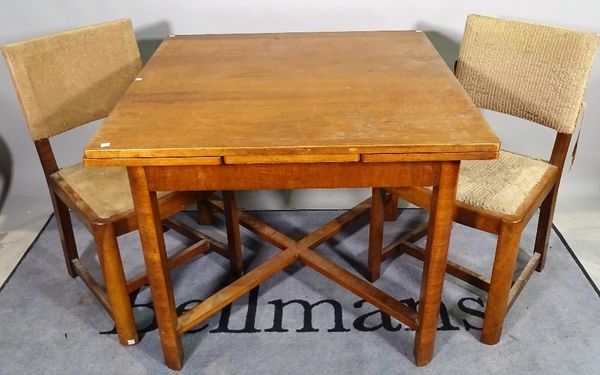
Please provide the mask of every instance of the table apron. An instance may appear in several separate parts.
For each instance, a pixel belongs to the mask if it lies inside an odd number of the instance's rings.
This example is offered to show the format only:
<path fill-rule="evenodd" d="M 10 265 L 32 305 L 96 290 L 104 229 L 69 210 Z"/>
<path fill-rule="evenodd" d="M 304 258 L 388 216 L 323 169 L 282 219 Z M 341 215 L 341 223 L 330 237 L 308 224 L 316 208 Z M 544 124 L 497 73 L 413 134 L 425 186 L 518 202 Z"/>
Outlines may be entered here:
<path fill-rule="evenodd" d="M 145 167 L 149 190 L 154 191 L 217 190 L 291 189 L 316 188 L 349 188 L 372 187 L 429 186 L 437 185 L 440 173 L 440 162 L 384 162 L 378 163 L 346 162 L 332 163 L 297 163 L 275 164 L 235 164 L 184 166 L 149 166 Z"/>

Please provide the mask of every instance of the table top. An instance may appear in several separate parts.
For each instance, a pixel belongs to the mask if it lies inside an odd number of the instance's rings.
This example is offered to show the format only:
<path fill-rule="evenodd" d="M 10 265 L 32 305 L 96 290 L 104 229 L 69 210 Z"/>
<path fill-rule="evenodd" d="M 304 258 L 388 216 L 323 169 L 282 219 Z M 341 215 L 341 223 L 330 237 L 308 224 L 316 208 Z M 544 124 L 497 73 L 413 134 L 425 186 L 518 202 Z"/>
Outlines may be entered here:
<path fill-rule="evenodd" d="M 491 159 L 497 156 L 499 148 L 498 139 L 425 35 L 417 31 L 383 31 L 379 32 L 349 32 L 171 36 L 163 42 L 84 150 L 84 162 L 88 165 L 143 165 L 245 163 L 259 162 L 420 160 L 420 155 L 431 160 Z"/>

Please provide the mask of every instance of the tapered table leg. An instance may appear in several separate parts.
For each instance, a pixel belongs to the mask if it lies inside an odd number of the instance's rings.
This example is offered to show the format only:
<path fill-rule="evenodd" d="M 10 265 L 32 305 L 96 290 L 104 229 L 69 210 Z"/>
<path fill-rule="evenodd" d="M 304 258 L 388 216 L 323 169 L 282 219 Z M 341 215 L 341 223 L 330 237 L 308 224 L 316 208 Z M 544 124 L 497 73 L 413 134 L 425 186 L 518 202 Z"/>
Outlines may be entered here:
<path fill-rule="evenodd" d="M 160 218 L 156 193 L 149 191 L 145 169 L 141 167 L 128 167 L 128 174 L 134 203 L 136 210 L 141 241 L 154 307 L 155 314 L 160 336 L 165 364 L 171 369 L 180 370 L 183 364 L 183 355 L 181 338 L 177 333 L 177 315 L 170 275 L 168 271 L 165 245 Z"/>
<path fill-rule="evenodd" d="M 447 260 L 448 248 L 455 205 L 456 186 L 458 177 L 459 162 L 445 162 L 441 164 L 439 185 L 434 187 L 432 196 L 427 243 L 422 280 L 420 300 L 418 310 L 418 327 L 416 333 L 414 349 L 415 361 L 418 366 L 426 365 L 433 358 L 438 319 Z"/>

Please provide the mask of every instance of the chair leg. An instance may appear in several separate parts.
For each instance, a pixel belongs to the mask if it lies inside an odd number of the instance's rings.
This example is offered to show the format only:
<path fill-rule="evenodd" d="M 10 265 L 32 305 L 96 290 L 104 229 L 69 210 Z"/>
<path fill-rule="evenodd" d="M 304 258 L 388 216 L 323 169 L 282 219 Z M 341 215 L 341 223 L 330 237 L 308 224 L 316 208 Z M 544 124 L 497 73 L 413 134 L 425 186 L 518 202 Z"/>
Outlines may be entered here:
<path fill-rule="evenodd" d="M 110 303 L 113 318 L 119 338 L 119 342 L 123 345 L 128 346 L 137 344 L 139 340 L 133 315 L 132 306 L 127 288 L 127 283 L 118 246 L 116 235 L 115 237 L 114 227 L 110 224 L 94 227 L 94 236 L 96 243 L 101 267 L 104 277 L 106 289 Z"/>
<path fill-rule="evenodd" d="M 398 196 L 394 194 L 390 194 L 390 198 L 386 204 L 385 205 L 385 212 L 384 217 L 385 221 L 393 221 L 397 220 L 399 215 L 398 210 Z"/>
<path fill-rule="evenodd" d="M 214 217 L 212 208 L 206 200 L 203 200 L 197 203 L 197 222 L 201 225 L 212 225 L 214 222 Z"/>
<path fill-rule="evenodd" d="M 540 207 L 539 217 L 535 243 L 533 251 L 540 254 L 540 260 L 536 268 L 539 273 L 544 269 L 550 235 L 551 231 L 554 212 L 557 196 L 558 189 L 556 185 L 545 199 Z"/>
<path fill-rule="evenodd" d="M 522 229 L 522 225 L 518 225 L 503 224 L 499 233 L 487 302 L 484 316 L 483 325 L 480 342 L 491 345 L 496 344 L 500 339 L 502 332 L 504 320 L 508 309 L 508 301 L 519 248 Z"/>
<path fill-rule="evenodd" d="M 233 191 L 223 191 L 224 212 L 225 216 L 228 241 L 229 253 L 231 265 L 231 271 L 233 275 L 238 277 L 243 274 L 243 263 L 240 232 L 239 215 L 234 193 Z"/>
<path fill-rule="evenodd" d="M 385 211 L 384 203 L 385 193 L 383 189 L 379 188 L 373 188 L 372 193 L 370 213 L 369 242 L 368 255 L 368 273 L 367 277 L 371 283 L 380 278 L 382 248 L 383 246 L 383 231 Z"/>
<path fill-rule="evenodd" d="M 68 274 L 75 279 L 77 275 L 72 265 L 72 260 L 78 258 L 77 248 L 74 236 L 70 214 L 68 207 L 52 192 L 50 192 L 52 203 L 54 207 L 57 223 L 59 233 Z"/>

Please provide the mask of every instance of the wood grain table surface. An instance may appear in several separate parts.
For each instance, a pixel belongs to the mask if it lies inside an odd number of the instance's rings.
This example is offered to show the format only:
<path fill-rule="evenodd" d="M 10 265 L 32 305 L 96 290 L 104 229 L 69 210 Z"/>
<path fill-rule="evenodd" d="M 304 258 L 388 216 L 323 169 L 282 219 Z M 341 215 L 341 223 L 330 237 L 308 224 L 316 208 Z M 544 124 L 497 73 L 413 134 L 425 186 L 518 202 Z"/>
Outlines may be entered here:
<path fill-rule="evenodd" d="M 348 32 L 174 36 L 165 40 L 83 151 L 85 166 L 125 166 L 128 170 L 165 362 L 172 370 L 183 367 L 182 334 L 289 265 L 299 261 L 331 279 L 416 330 L 414 351 L 416 365 L 427 365 L 433 355 L 460 161 L 468 159 L 492 159 L 498 156 L 500 142 L 423 32 L 413 31 L 386 31 L 378 32 Z M 245 274 L 194 308 L 177 316 L 155 193 L 162 190 L 222 190 L 227 199 L 225 206 L 212 202 L 213 207 L 225 211 L 230 252 L 241 253 L 239 225 L 244 225 L 283 251 Z M 434 186 L 418 311 L 412 309 L 359 276 L 322 257 L 314 249 L 364 213 L 370 213 L 369 248 L 380 248 L 386 198 L 381 187 Z M 371 187 L 374 195 L 297 242 L 235 207 L 234 190 L 271 189 L 342 188 Z"/>

